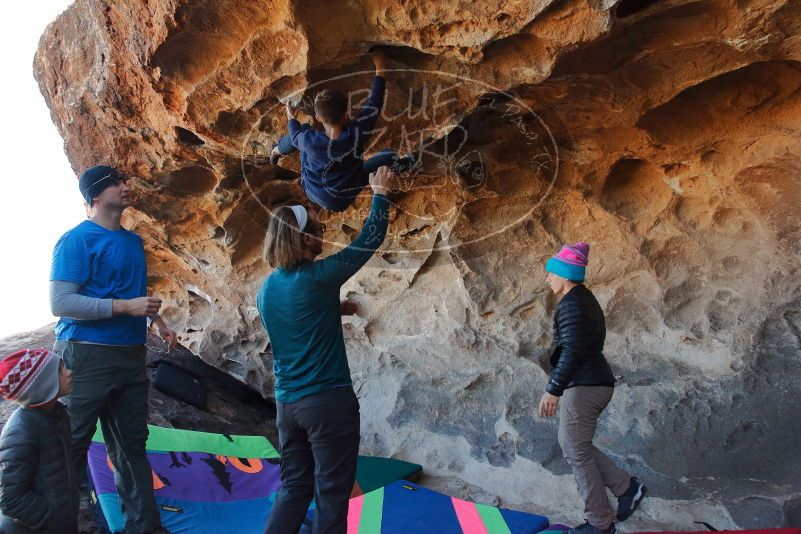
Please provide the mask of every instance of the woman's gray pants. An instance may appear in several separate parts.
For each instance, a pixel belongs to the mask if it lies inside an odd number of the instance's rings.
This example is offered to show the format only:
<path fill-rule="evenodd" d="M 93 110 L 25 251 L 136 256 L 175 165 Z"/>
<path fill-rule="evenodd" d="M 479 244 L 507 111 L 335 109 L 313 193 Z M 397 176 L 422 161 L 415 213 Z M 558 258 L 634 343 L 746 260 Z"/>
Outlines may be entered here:
<path fill-rule="evenodd" d="M 593 444 L 598 419 L 612 397 L 614 388 L 603 386 L 576 386 L 565 390 L 560 401 L 558 440 L 566 460 L 571 467 L 577 484 L 579 493 L 585 503 L 585 516 L 591 525 L 602 530 L 608 529 L 615 519 L 615 512 L 610 504 L 606 491 L 608 487 L 615 496 L 620 496 L 628 489 L 631 476 L 621 469 Z"/>

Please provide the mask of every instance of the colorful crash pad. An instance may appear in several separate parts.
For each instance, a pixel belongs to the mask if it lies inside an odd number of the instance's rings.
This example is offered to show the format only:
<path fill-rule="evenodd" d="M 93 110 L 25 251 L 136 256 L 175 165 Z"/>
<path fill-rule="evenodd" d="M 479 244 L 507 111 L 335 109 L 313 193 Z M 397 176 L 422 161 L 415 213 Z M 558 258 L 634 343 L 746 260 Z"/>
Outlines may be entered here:
<path fill-rule="evenodd" d="M 727 530 L 713 531 L 717 534 L 801 534 L 801 528 L 772 528 L 770 529 L 733 530 Z M 706 531 L 688 532 L 673 531 L 669 532 L 647 532 L 633 533 L 636 534 L 710 534 L 709 530 Z"/>
<path fill-rule="evenodd" d="M 154 490 L 164 526 L 171 532 L 203 532 L 218 533 L 226 527 L 235 525 L 243 527 L 242 533 L 262 529 L 276 492 L 280 487 L 280 469 L 277 458 L 248 458 L 235 455 L 228 456 L 206 452 L 171 451 L 167 452 L 147 452 L 153 473 Z M 89 447 L 88 462 L 94 492 L 110 532 L 121 531 L 124 526 L 113 474 L 104 443 L 94 443 Z"/>
<path fill-rule="evenodd" d="M 171 533 L 180 533 L 261 532 L 281 484 L 278 452 L 265 437 L 216 434 L 149 426 L 149 437 L 146 446 L 153 473 L 155 493 L 164 525 Z M 121 531 L 124 526 L 112 468 L 102 436 L 98 429 L 88 453 L 88 468 L 93 491 L 93 501 L 100 507 L 99 522 L 110 532 Z M 360 456 L 357 466 L 357 484 L 371 490 L 404 477 L 420 476 L 420 465 L 384 458 Z M 306 522 L 310 524 L 313 516 L 310 512 Z"/>
<path fill-rule="evenodd" d="M 542 516 L 469 502 L 426 489 L 408 481 L 399 481 L 350 500 L 347 534 L 535 534 L 547 528 L 549 524 L 548 519 Z"/>
<path fill-rule="evenodd" d="M 146 450 L 165 452 L 169 451 L 204 452 L 229 456 L 239 454 L 243 457 L 262 458 L 278 458 L 279 454 L 272 444 L 263 436 L 219 434 L 161 427 L 148 424 L 149 435 L 146 444 Z M 99 423 L 91 441 L 98 443 L 105 443 Z"/>

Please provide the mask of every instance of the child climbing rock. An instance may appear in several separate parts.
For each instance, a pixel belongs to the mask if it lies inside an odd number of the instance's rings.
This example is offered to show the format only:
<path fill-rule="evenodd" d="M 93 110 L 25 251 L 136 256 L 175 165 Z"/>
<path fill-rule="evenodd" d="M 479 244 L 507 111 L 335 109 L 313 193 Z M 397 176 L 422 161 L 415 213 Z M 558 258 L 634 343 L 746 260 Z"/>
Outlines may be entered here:
<path fill-rule="evenodd" d="M 384 150 L 364 161 L 364 150 L 375 128 L 384 103 L 385 87 L 384 73 L 388 59 L 383 50 L 377 49 L 373 52 L 375 72 L 370 94 L 365 106 L 354 120 L 348 116 L 348 97 L 341 92 L 327 89 L 317 94 L 314 101 L 315 118 L 322 124 L 324 131 L 320 131 L 307 124 L 301 124 L 296 117 L 296 110 L 288 103 L 286 107 L 289 134 L 281 138 L 271 152 L 271 163 L 276 164 L 281 156 L 299 150 L 301 163 L 301 182 L 308 198 L 323 208 L 332 211 L 344 211 L 368 183 L 369 175 L 382 166 L 389 166 L 395 173 L 408 170 L 414 166 L 415 160 L 412 156 L 400 157 L 393 150 Z"/>

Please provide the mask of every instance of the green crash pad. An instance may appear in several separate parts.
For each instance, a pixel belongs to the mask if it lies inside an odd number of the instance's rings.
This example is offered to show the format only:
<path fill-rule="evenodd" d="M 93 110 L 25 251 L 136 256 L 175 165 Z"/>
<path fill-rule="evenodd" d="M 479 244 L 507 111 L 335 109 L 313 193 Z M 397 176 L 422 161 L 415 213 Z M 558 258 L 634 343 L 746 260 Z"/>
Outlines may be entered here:
<path fill-rule="evenodd" d="M 365 456 L 360 455 L 358 459 L 357 468 L 357 482 L 364 493 L 367 493 L 396 481 L 401 480 L 405 480 L 415 482 L 420 476 L 422 472 L 422 467 L 421 465 L 399 460 L 379 457 Z"/>
<path fill-rule="evenodd" d="M 200 452 L 248 458 L 278 458 L 279 454 L 273 445 L 263 436 L 235 435 L 219 434 L 161 427 L 148 424 L 149 435 L 146 444 L 146 450 L 155 452 L 160 451 L 187 452 Z M 105 443 L 99 423 L 92 439 L 96 442 Z"/>

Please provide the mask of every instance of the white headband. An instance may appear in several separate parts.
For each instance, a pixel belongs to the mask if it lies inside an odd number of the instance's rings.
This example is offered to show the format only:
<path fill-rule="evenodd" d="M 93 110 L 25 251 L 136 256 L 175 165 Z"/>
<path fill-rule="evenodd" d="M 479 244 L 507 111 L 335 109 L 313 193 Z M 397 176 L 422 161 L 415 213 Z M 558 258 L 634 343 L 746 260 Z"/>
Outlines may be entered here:
<path fill-rule="evenodd" d="M 308 221 L 308 213 L 305 207 L 298 205 L 294 205 L 292 206 L 288 206 L 293 212 L 297 222 L 299 230 L 302 232 L 304 231 Z"/>

